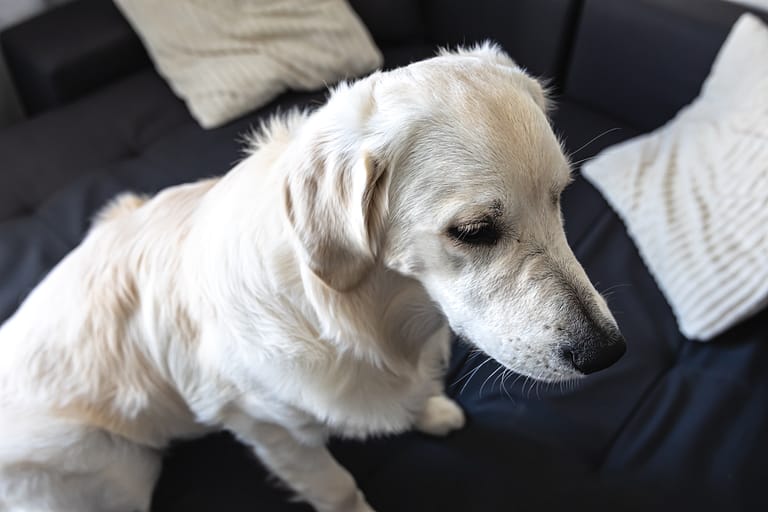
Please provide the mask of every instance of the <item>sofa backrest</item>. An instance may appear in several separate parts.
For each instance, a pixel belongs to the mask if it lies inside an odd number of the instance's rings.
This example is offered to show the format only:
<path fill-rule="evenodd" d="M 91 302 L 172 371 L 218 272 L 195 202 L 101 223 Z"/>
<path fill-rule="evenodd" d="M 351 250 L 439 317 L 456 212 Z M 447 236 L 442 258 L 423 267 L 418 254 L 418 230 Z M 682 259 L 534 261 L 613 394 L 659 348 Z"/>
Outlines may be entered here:
<path fill-rule="evenodd" d="M 718 0 L 585 0 L 568 69 L 565 90 L 567 96 L 644 131 L 651 130 L 671 119 L 680 109 L 697 97 L 718 51 L 736 20 L 746 8 Z"/>
<path fill-rule="evenodd" d="M 501 44 L 517 62 L 535 75 L 548 78 L 557 86 L 562 84 L 563 72 L 576 24 L 580 0 L 348 0 L 382 49 L 400 49 L 407 54 L 411 48 L 430 48 L 438 45 L 453 46 L 491 39 Z M 151 64 L 137 36 L 110 0 L 75 0 L 1 33 L 0 44 L 14 77 L 28 114 L 36 114 L 79 98 L 106 84 Z"/>
<path fill-rule="evenodd" d="M 347 0 L 361 19 L 378 45 L 385 46 L 396 45 L 403 45 L 425 42 L 426 36 L 423 17 L 422 7 L 419 0 Z"/>
<path fill-rule="evenodd" d="M 33 115 L 75 99 L 151 64 L 139 39 L 111 1 L 103 0 L 78 0 L 55 7 L 49 11 L 8 29 L 0 34 L 0 45 L 16 84 L 18 93 L 27 113 Z"/>
<path fill-rule="evenodd" d="M 446 45 L 469 44 L 486 39 L 495 40 L 521 65 L 534 75 L 551 80 L 555 86 L 560 85 L 567 56 L 576 24 L 578 8 L 582 0 L 422 0 L 424 21 L 428 38 L 434 44 Z"/>

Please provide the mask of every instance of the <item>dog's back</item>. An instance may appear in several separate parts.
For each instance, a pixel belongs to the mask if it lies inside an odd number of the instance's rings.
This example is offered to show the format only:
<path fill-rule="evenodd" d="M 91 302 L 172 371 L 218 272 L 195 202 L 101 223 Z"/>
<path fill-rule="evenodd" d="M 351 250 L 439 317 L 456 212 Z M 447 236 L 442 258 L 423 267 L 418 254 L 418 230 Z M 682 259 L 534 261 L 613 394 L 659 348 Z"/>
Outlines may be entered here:
<path fill-rule="evenodd" d="M 94 220 L 97 225 L 101 223 L 116 219 L 132 213 L 148 201 L 147 196 L 142 196 L 129 192 L 118 195 L 113 199 L 104 207 L 98 212 Z"/>
<path fill-rule="evenodd" d="M 185 230 L 203 194 L 212 186 L 213 180 L 169 189 L 150 200 L 133 195 L 121 195 L 98 215 L 95 224 L 82 243 L 52 270 L 0 330 L 0 510 L 146 510 L 159 465 L 154 449 L 163 446 L 171 436 L 182 435 L 197 427 L 166 367 L 164 345 L 171 342 L 188 346 L 194 343 L 194 328 L 177 296 L 175 275 Z M 191 350 L 174 351 L 174 357 L 193 357 Z M 162 326 L 173 325 L 179 332 L 171 333 Z"/>

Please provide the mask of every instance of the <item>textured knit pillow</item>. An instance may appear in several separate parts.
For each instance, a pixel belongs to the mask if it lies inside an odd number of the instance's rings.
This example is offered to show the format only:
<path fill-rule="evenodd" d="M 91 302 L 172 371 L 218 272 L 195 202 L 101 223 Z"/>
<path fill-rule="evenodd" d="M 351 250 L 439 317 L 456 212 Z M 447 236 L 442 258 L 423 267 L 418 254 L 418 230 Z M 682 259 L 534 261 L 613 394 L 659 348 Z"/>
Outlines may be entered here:
<path fill-rule="evenodd" d="M 363 24 L 344 0 L 114 0 L 141 37 L 158 70 L 178 96 L 185 100 L 193 116 L 206 128 L 216 127 L 266 103 L 287 89 L 314 90 L 344 78 L 362 75 L 381 65 L 382 57 Z"/>
<path fill-rule="evenodd" d="M 656 131 L 610 148 L 584 167 L 583 173 L 602 193 L 624 221 L 644 260 L 673 308 L 681 331 L 690 339 L 709 340 L 768 304 L 768 28 L 755 16 L 745 13 L 735 25 L 718 55 L 699 97 L 666 125 Z"/>

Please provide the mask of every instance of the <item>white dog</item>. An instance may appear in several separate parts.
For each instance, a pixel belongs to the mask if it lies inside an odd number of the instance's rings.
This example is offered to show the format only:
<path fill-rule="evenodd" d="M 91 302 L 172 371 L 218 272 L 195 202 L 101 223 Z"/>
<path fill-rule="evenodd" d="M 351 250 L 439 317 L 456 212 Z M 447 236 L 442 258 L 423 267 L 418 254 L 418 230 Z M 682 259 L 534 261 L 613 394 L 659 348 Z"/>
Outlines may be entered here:
<path fill-rule="evenodd" d="M 440 377 L 448 350 L 449 326 L 511 370 L 546 381 L 572 379 L 610 365 L 624 352 L 624 343 L 609 310 L 570 251 L 562 229 L 558 198 L 569 179 L 569 165 L 547 121 L 543 90 L 496 47 L 487 45 L 437 57 L 336 88 L 327 104 L 312 114 L 295 114 L 266 126 L 251 155 L 222 178 L 169 188 L 151 199 L 123 195 L 105 210 L 83 242 L 51 272 L 0 330 L 0 511 L 147 511 L 162 451 L 169 441 L 224 427 L 249 446 L 270 469 L 319 511 L 372 511 L 350 475 L 323 447 L 329 434 L 360 437 L 410 429 L 438 435 L 463 427 L 463 411 L 441 390 Z"/>

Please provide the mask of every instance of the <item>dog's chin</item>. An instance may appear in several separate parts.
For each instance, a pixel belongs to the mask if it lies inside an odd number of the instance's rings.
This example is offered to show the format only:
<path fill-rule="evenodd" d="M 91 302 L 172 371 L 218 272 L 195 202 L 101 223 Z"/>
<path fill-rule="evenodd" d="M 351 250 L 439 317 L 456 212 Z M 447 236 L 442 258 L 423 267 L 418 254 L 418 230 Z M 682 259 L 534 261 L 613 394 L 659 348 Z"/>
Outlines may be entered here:
<path fill-rule="evenodd" d="M 529 366 L 517 364 L 513 361 L 505 360 L 507 358 L 497 356 L 488 352 L 463 334 L 458 335 L 465 342 L 483 351 L 489 355 L 506 369 L 529 380 L 545 383 L 560 383 L 564 384 L 578 381 L 587 376 L 571 366 L 560 364 L 556 357 L 550 357 L 546 364 Z"/>
<path fill-rule="evenodd" d="M 585 375 L 577 371 L 570 369 L 557 370 L 545 369 L 529 371 L 525 370 L 517 370 L 510 368 L 513 371 L 531 380 L 549 384 L 552 383 L 559 383 L 564 384 L 579 381 L 585 377 Z"/>
<path fill-rule="evenodd" d="M 545 383 L 559 383 L 563 384 L 578 381 L 584 378 L 584 374 L 570 367 L 561 367 L 548 365 L 536 366 L 523 366 L 505 363 L 504 361 L 499 361 L 504 367 L 526 379 L 533 381 Z"/>

